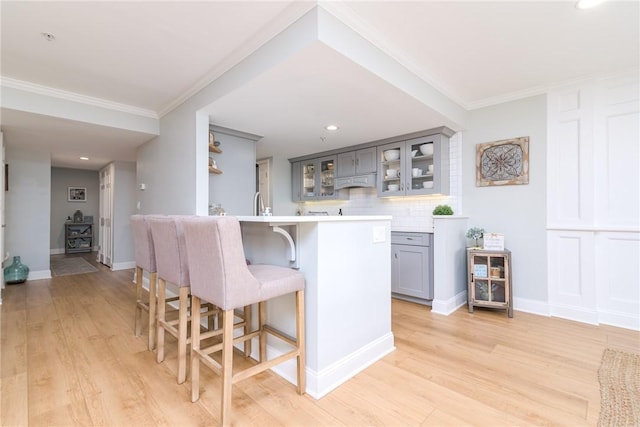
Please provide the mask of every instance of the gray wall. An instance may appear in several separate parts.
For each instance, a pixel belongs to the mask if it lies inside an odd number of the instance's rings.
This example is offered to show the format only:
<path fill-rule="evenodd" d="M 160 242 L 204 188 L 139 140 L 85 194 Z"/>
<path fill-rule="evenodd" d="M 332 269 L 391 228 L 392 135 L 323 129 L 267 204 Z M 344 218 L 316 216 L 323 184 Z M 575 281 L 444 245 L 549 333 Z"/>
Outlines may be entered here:
<path fill-rule="evenodd" d="M 112 225 L 113 235 L 113 269 L 131 268 L 135 267 L 135 258 L 132 234 L 130 226 L 130 216 L 136 212 L 136 164 L 133 162 L 114 162 L 115 170 L 113 180 L 114 197 L 113 206 L 113 221 Z"/>
<path fill-rule="evenodd" d="M 6 193 L 5 206 L 6 223 L 5 240 L 5 249 L 11 256 L 20 255 L 23 263 L 30 267 L 29 279 L 48 277 L 49 273 L 50 212 L 51 204 L 50 194 L 51 186 L 51 166 L 49 153 L 38 151 L 32 151 L 11 147 L 6 147 L 6 162 L 9 166 L 9 177 L 8 181 L 9 189 Z M 10 259 L 7 264 L 11 263 Z"/>
<path fill-rule="evenodd" d="M 51 224 L 50 241 L 50 248 L 53 253 L 62 253 L 65 247 L 64 236 L 64 224 L 68 216 L 73 217 L 74 212 L 79 209 L 83 214 L 93 216 L 95 225 L 99 217 L 99 176 L 97 171 L 53 167 L 51 170 L 51 209 L 50 220 Z M 87 187 L 87 202 L 68 202 L 67 191 L 70 186 Z M 94 241 L 93 241 L 95 247 L 98 241 L 98 227 L 96 226 L 93 233 Z"/>
<path fill-rule="evenodd" d="M 546 115 L 546 95 L 541 95 L 472 111 L 469 129 L 463 133 L 463 172 L 462 199 L 464 214 L 469 216 L 468 227 L 482 227 L 488 232 L 504 233 L 505 238 L 505 246 L 512 251 L 513 277 L 513 297 L 547 302 L 546 196 L 546 154 L 547 150 Z M 529 149 L 530 179 L 528 185 L 517 185 L 486 187 L 475 187 L 475 168 L 476 144 L 517 137 L 530 136 Z"/>
<path fill-rule="evenodd" d="M 222 170 L 223 174 L 209 174 L 209 204 L 220 203 L 225 212 L 234 215 L 252 215 L 253 198 L 256 190 L 256 158 L 254 141 L 237 136 L 228 135 L 216 130 L 214 138 L 220 142 L 221 154 L 211 153 L 211 157 L 216 160 L 218 168 Z"/>

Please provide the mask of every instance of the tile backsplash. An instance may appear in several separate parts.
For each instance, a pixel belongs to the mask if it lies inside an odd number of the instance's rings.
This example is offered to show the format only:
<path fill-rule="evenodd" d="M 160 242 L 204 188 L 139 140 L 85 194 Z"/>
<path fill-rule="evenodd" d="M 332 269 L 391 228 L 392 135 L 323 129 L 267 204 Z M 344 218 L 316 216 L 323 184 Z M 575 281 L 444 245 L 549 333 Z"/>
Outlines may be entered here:
<path fill-rule="evenodd" d="M 341 208 L 344 215 L 392 215 L 392 231 L 433 232 L 433 224 L 432 211 L 439 204 L 449 204 L 453 209 L 455 214 L 459 216 L 461 207 L 460 194 L 461 184 L 460 180 L 461 164 L 461 142 L 458 133 L 450 139 L 450 194 L 446 196 L 415 196 L 382 198 L 378 198 L 376 188 L 349 188 L 349 200 L 325 201 L 298 203 L 306 211 L 325 211 L 332 215 L 337 215 Z"/>

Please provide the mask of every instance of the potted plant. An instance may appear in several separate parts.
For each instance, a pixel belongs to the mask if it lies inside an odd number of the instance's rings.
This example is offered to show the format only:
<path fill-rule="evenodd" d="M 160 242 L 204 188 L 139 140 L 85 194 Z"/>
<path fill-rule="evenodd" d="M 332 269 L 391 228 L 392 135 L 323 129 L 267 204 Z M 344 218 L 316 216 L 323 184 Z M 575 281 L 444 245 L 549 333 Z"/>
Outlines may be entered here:
<path fill-rule="evenodd" d="M 432 213 L 434 214 L 432 215 L 453 215 L 453 211 L 451 207 L 448 205 L 439 205 L 437 206 L 436 206 Z"/>
<path fill-rule="evenodd" d="M 473 227 L 467 231 L 466 236 L 467 238 L 475 240 L 474 241 L 475 245 L 474 247 L 479 248 L 479 239 L 481 239 L 485 230 L 483 228 Z"/>

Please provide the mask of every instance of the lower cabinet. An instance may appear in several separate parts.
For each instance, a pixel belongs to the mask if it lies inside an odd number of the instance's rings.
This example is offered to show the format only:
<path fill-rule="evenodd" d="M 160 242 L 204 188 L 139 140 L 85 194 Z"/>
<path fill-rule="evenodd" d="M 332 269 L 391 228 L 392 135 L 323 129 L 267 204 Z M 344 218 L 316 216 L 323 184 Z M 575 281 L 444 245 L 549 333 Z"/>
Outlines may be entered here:
<path fill-rule="evenodd" d="M 93 247 L 93 235 L 92 231 L 93 225 L 92 223 L 65 223 L 65 253 L 68 254 L 72 253 L 91 252 Z"/>
<path fill-rule="evenodd" d="M 391 239 L 391 286 L 392 296 L 398 298 L 428 305 L 433 298 L 433 233 L 391 232 Z"/>
<path fill-rule="evenodd" d="M 513 304 L 511 274 L 511 252 L 507 250 L 498 251 L 469 248 L 467 252 L 468 264 L 468 304 L 469 312 L 473 312 L 474 307 L 484 307 L 506 309 L 509 317 L 513 317 Z"/>

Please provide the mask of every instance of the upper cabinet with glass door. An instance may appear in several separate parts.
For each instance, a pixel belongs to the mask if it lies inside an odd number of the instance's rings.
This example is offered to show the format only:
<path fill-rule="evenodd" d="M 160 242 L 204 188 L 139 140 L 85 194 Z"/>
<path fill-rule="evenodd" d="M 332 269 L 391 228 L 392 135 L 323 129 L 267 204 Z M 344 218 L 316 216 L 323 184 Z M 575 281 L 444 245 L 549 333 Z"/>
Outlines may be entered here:
<path fill-rule="evenodd" d="M 448 138 L 444 138 L 440 135 L 432 135 L 426 137 L 422 137 L 378 147 L 379 164 L 378 169 L 378 195 L 383 197 L 394 196 L 440 194 L 449 194 L 449 155 Z"/>
<path fill-rule="evenodd" d="M 297 163 L 293 168 L 293 177 L 294 181 L 293 190 L 293 199 L 296 201 L 334 199 L 346 197 L 334 188 L 336 156 L 329 156 L 327 157 L 311 159 Z M 302 180 L 297 182 L 294 180 Z"/>

